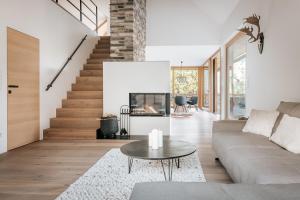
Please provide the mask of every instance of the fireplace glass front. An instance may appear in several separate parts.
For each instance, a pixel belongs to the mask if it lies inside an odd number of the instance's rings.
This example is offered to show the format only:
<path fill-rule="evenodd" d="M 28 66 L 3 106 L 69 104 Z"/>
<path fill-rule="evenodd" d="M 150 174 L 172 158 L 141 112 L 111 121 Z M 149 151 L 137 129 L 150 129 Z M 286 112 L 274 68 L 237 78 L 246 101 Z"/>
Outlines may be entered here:
<path fill-rule="evenodd" d="M 170 114 L 170 94 L 168 93 L 131 93 L 129 94 L 130 114 L 132 116 L 169 116 Z"/>

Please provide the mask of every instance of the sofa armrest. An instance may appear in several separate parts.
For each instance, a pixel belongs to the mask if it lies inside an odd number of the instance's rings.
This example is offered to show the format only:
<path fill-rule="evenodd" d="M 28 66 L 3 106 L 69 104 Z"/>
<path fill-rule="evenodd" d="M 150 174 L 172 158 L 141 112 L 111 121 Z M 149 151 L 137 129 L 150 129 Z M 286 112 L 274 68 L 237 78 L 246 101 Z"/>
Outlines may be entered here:
<path fill-rule="evenodd" d="M 222 132 L 228 132 L 232 131 L 233 132 L 242 131 L 242 130 L 245 125 L 247 121 L 245 120 L 219 120 L 221 121 L 217 121 L 213 122 L 213 133 Z"/>

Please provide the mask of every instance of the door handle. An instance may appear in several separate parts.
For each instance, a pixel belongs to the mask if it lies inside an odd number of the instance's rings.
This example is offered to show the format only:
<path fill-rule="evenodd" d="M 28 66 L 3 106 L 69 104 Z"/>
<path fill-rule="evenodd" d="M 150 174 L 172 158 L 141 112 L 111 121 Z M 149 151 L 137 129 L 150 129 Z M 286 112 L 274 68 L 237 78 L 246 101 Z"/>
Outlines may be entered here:
<path fill-rule="evenodd" d="M 17 85 L 8 85 L 8 88 L 19 88 L 19 86 Z"/>

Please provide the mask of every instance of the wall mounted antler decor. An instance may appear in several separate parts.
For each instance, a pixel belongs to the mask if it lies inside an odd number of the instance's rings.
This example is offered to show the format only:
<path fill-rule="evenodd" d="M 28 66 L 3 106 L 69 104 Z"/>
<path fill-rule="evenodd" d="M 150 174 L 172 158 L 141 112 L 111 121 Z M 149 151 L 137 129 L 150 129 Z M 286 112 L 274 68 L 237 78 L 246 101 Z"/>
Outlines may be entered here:
<path fill-rule="evenodd" d="M 257 16 L 256 14 L 252 14 L 254 15 L 244 19 L 244 25 L 246 24 L 250 24 L 250 28 L 249 26 L 242 27 L 244 28 L 239 29 L 239 31 L 244 33 L 249 36 L 250 36 L 249 42 L 252 43 L 258 41 L 258 47 L 260 54 L 262 54 L 264 45 L 264 35 L 262 31 L 261 33 L 260 24 L 260 16 Z M 254 30 L 253 26 L 256 26 L 258 30 L 257 31 L 257 36 L 255 36 L 253 32 Z"/>

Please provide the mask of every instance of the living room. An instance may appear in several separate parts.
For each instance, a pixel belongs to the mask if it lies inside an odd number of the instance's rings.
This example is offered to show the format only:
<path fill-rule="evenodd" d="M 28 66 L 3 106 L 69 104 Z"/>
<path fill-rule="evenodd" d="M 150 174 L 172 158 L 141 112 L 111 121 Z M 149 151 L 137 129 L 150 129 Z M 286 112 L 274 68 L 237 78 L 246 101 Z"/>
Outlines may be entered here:
<path fill-rule="evenodd" d="M 300 0 L 228 0 L 224 1 L 212 0 L 109 0 L 85 0 L 79 1 L 53 0 L 5 0 L 0 5 L 0 107 L 0 199 L 118 199 L 122 200 L 173 199 L 243 199 L 247 200 L 268 199 L 300 199 L 300 159 L 299 155 L 300 109 L 300 93 L 298 54 L 300 46 L 298 21 L 299 17 Z M 176 103 L 176 96 L 186 97 L 183 107 Z M 192 102 L 192 97 L 197 97 L 197 102 Z"/>

